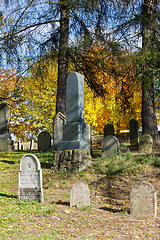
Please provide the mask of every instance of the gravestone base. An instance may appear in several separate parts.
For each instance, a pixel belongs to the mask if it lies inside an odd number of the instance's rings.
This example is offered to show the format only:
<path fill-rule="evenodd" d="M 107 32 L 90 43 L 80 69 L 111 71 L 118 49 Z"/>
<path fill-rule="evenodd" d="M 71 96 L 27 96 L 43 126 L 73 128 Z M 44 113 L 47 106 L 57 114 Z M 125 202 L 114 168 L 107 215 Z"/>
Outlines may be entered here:
<path fill-rule="evenodd" d="M 38 188 L 20 188 L 19 191 L 19 201 L 28 201 L 26 202 L 33 201 L 42 202 L 43 197 L 43 193 L 42 191 L 37 189 Z"/>
<path fill-rule="evenodd" d="M 57 170 L 61 172 L 79 172 L 82 170 L 83 170 L 92 163 L 90 154 L 90 150 L 78 149 L 73 149 L 75 150 L 70 150 L 56 151 L 54 155 L 54 157 L 52 169 Z"/>
<path fill-rule="evenodd" d="M 69 141 L 62 141 L 58 143 L 58 151 L 66 150 L 81 149 L 89 150 L 89 142 L 87 142 L 83 140 L 77 140 L 79 141 L 75 140 L 71 140 Z"/>
<path fill-rule="evenodd" d="M 6 138 L 0 138 L 0 151 L 13 151 L 14 150 L 13 145 L 13 141 L 8 137 Z"/>

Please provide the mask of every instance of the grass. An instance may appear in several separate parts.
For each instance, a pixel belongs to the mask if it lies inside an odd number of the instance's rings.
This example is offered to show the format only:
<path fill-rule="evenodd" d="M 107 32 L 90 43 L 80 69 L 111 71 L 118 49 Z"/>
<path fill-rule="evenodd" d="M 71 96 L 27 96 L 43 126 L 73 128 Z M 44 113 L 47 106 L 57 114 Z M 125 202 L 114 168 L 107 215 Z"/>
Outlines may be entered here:
<path fill-rule="evenodd" d="M 146 167 L 146 166 L 150 166 L 152 165 L 158 167 L 160 166 L 160 161 L 158 160 L 158 156 L 152 155 L 142 155 L 138 156 L 134 155 L 129 152 L 128 152 L 125 154 L 121 155 L 113 154 L 104 159 L 99 158 L 95 160 L 94 165 L 94 170 L 96 173 L 101 172 L 99 173 L 104 173 L 108 175 L 115 175 L 124 173 L 131 174 L 135 172 L 142 171 L 144 171 Z"/>
<path fill-rule="evenodd" d="M 0 233 L 0 239 L 10 239 L 14 240 L 23 239 L 71 239 L 71 235 L 74 239 L 74 227 L 77 226 L 83 236 L 76 239 L 83 239 L 87 238 L 88 234 L 91 230 L 90 224 L 91 225 L 98 220 L 92 221 L 92 218 L 85 222 L 86 216 L 94 211 L 94 202 L 89 206 L 84 206 L 77 210 L 69 208 L 70 189 L 74 182 L 80 179 L 87 182 L 93 191 L 98 191 L 105 189 L 105 184 L 104 179 L 107 179 L 106 176 L 111 177 L 126 174 L 131 175 L 136 172 L 145 172 L 146 168 L 155 167 L 159 170 L 160 164 L 160 157 L 152 155 L 148 156 L 136 155 L 129 153 L 122 155 L 114 155 L 110 156 L 105 159 L 97 158 L 93 160 L 93 164 L 86 170 L 75 174 L 54 172 L 50 168 L 53 158 L 53 152 L 41 153 L 35 151 L 31 152 L 37 156 L 41 163 L 43 175 L 43 182 L 45 202 L 44 203 L 30 202 L 18 202 L 18 174 L 20 161 L 22 157 L 26 152 L 1 152 L 0 155 Z M 97 194 L 96 201 L 103 206 L 104 202 L 103 198 L 99 199 Z M 93 185 L 95 181 L 99 182 L 101 178 L 102 180 L 98 185 L 98 187 Z M 85 236 L 83 230 L 87 226 L 88 231 Z M 90 239 L 97 239 L 93 234 Z M 111 195 L 112 188 L 108 191 Z M 124 208 L 123 214 L 127 212 Z M 70 234 L 68 238 L 68 231 L 70 231 Z M 79 218 L 79 221 L 73 220 Z"/>

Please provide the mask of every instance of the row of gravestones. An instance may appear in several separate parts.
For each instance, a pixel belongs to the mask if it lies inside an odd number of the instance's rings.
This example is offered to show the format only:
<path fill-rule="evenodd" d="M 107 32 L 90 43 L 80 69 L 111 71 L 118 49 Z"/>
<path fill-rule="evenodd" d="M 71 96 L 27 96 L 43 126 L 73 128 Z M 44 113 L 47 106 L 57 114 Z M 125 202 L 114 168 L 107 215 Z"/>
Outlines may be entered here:
<path fill-rule="evenodd" d="M 110 124 L 109 124 L 104 127 L 104 139 L 103 139 L 101 147 L 102 151 L 102 158 L 104 158 L 109 155 L 113 153 L 120 153 L 120 151 L 127 151 L 127 147 L 123 144 L 120 144 L 118 140 L 114 135 L 114 126 Z M 152 138 L 149 134 L 141 135 L 139 140 L 138 122 L 134 119 L 133 118 L 130 122 L 130 138 L 131 146 L 133 146 L 138 145 L 140 154 L 141 153 L 151 153 L 152 151 L 153 142 Z M 43 152 L 47 151 L 51 149 L 51 137 L 49 133 L 47 132 L 41 132 L 38 137 L 38 150 Z M 89 130 L 86 135 L 90 136 Z M 87 137 L 89 142 L 90 141 L 90 137 L 85 136 Z M 57 116 L 56 118 L 57 124 L 59 124 L 57 120 Z M 57 145 L 58 143 L 58 138 L 56 143 Z M 56 132 L 54 136 L 57 136 Z M 54 129 L 59 129 L 55 127 Z M 55 149 L 55 144 L 54 147 Z"/>
<path fill-rule="evenodd" d="M 140 153 L 151 153 L 152 151 L 153 144 L 153 140 L 151 136 L 148 134 L 141 135 L 139 138 L 139 133 L 138 122 L 136 119 L 132 119 L 129 121 L 130 131 L 130 143 L 131 147 L 138 149 Z M 102 151 L 102 156 L 103 158 L 112 153 L 120 153 L 120 150 L 125 151 L 127 150 L 127 146 L 123 145 L 125 144 L 120 144 L 118 140 L 114 135 L 114 126 L 111 124 L 107 124 L 104 128 L 104 139 L 103 139 L 101 147 Z"/>
<path fill-rule="evenodd" d="M 40 163 L 38 159 L 35 155 L 31 154 L 27 154 L 22 157 L 20 164 L 19 177 L 19 184 L 18 195 L 19 201 L 32 201 L 43 202 L 42 176 L 42 171 Z M 130 195 L 130 211 L 131 215 L 139 217 L 147 217 L 156 216 L 157 212 L 157 204 L 156 193 L 152 185 L 144 181 L 140 183 L 133 186 Z M 73 186 L 70 195 L 70 206 L 72 207 L 76 206 L 77 207 L 87 206 L 90 205 L 90 191 L 87 184 L 83 181 L 77 181 Z"/>

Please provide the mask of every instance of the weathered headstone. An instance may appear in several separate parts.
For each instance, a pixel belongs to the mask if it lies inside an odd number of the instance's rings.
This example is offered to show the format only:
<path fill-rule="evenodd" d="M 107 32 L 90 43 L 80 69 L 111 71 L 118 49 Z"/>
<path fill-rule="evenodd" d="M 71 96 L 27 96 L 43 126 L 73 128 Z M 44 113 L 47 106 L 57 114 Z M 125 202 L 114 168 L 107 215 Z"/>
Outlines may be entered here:
<path fill-rule="evenodd" d="M 133 120 L 132 118 L 129 122 L 130 132 L 130 142 L 131 146 L 133 146 L 138 145 L 139 139 L 139 133 L 138 122 L 137 120 L 133 118 Z"/>
<path fill-rule="evenodd" d="M 153 140 L 151 136 L 152 135 L 146 134 L 142 135 L 141 135 L 139 143 L 139 153 L 152 153 L 153 144 Z"/>
<path fill-rule="evenodd" d="M 63 125 L 65 122 L 66 117 L 62 114 L 63 113 L 58 112 L 53 119 L 53 149 L 56 150 L 57 150 L 58 143 L 61 141 L 62 141 L 63 137 Z"/>
<path fill-rule="evenodd" d="M 111 124 L 107 124 L 106 126 L 105 124 L 104 131 L 104 137 L 108 135 L 113 135 L 114 137 L 114 126 Z"/>
<path fill-rule="evenodd" d="M 84 149 L 89 150 L 89 142 L 86 141 L 86 124 L 84 121 L 84 76 L 80 74 L 75 72 L 71 72 L 68 77 L 67 79 L 66 100 L 66 123 L 64 123 L 63 128 L 63 141 L 59 142 L 58 145 L 58 150 L 67 150 L 80 149 Z"/>
<path fill-rule="evenodd" d="M 131 215 L 138 217 L 152 217 L 156 216 L 157 212 L 157 206 L 156 193 L 152 185 L 144 181 L 140 183 L 133 186 L 130 195 L 130 209 Z"/>
<path fill-rule="evenodd" d="M 13 150 L 13 141 L 12 141 L 10 136 L 9 135 L 9 130 L 7 116 L 7 104 L 2 103 L 1 105 L 0 103 L 0 151 L 9 151 Z"/>
<path fill-rule="evenodd" d="M 80 181 L 76 182 L 73 186 L 72 191 L 71 189 L 70 200 L 70 207 L 74 207 L 75 206 L 79 208 L 79 207 L 86 206 L 90 205 L 90 190 L 88 188 L 88 184 L 83 181 Z"/>
<path fill-rule="evenodd" d="M 38 159 L 35 155 L 31 154 L 27 154 L 22 157 L 20 164 L 19 178 L 19 182 L 18 195 L 19 201 L 33 201 L 42 202 L 43 200 L 42 180 L 42 171 L 39 160 Z"/>
<path fill-rule="evenodd" d="M 118 140 L 115 136 L 109 135 L 107 136 L 103 139 L 101 147 L 102 151 L 102 158 L 108 157 L 107 156 L 116 153 L 114 154 L 119 154 L 120 152 L 120 145 Z"/>
<path fill-rule="evenodd" d="M 41 132 L 38 136 L 38 150 L 44 152 L 49 151 L 51 148 L 51 137 L 49 133 L 47 132 Z"/>

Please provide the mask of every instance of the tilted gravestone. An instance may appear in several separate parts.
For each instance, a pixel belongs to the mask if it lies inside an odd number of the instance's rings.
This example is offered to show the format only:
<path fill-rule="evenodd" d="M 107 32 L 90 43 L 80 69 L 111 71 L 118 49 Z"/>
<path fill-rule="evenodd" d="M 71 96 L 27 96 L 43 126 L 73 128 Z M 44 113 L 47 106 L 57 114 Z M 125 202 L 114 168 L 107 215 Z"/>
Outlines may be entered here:
<path fill-rule="evenodd" d="M 153 140 L 151 136 L 152 135 L 146 134 L 142 135 L 141 135 L 139 143 L 139 153 L 152 153 L 153 144 Z"/>
<path fill-rule="evenodd" d="M 88 184 L 83 181 L 80 181 L 76 182 L 73 186 L 72 191 L 71 189 L 70 200 L 70 207 L 74 207 L 75 206 L 79 208 L 79 207 L 86 206 L 90 205 L 90 190 L 88 188 Z"/>
<path fill-rule="evenodd" d="M 105 124 L 104 131 L 104 137 L 108 135 L 114 135 L 114 126 L 111 124 L 107 124 L 106 126 Z"/>
<path fill-rule="evenodd" d="M 156 216 L 157 212 L 157 206 L 156 193 L 152 185 L 144 181 L 139 184 L 134 185 L 132 188 L 130 195 L 130 209 L 131 215 L 138 217 L 152 217 Z"/>
<path fill-rule="evenodd" d="M 53 149 L 56 150 L 57 150 L 58 144 L 61 140 L 62 142 L 63 136 L 63 125 L 65 122 L 66 117 L 62 114 L 63 113 L 58 112 L 53 119 Z"/>
<path fill-rule="evenodd" d="M 54 157 L 53 164 L 53 168 L 63 172 L 78 172 L 84 169 L 86 166 L 91 164 L 91 159 L 90 152 L 89 148 L 91 147 L 90 134 L 90 128 L 88 124 L 84 122 L 84 76 L 80 74 L 75 72 L 71 72 L 67 78 L 66 101 L 66 122 L 63 126 L 63 140 L 58 143 L 57 152 L 55 152 Z"/>
<path fill-rule="evenodd" d="M 41 132 L 38 136 L 38 150 L 44 152 L 49 151 L 51 148 L 51 137 L 49 133 L 47 132 Z"/>
<path fill-rule="evenodd" d="M 9 130 L 7 116 L 7 104 L 3 103 L 1 104 L 0 105 L 0 151 L 9 151 L 13 150 L 13 141 L 12 141 L 10 136 L 9 135 Z"/>
<path fill-rule="evenodd" d="M 129 122 L 130 132 L 130 142 L 131 146 L 138 145 L 139 139 L 139 133 L 138 122 L 137 120 L 133 118 L 133 120 L 132 118 Z"/>
<path fill-rule="evenodd" d="M 102 158 L 104 158 L 108 156 L 108 155 L 115 154 L 119 154 L 120 152 L 120 145 L 118 140 L 115 136 L 109 135 L 105 137 L 102 141 L 101 150 L 102 148 Z"/>
<path fill-rule="evenodd" d="M 19 201 L 33 201 L 42 202 L 43 200 L 42 180 L 42 171 L 39 160 L 38 159 L 35 155 L 31 154 L 27 154 L 22 157 L 20 164 L 19 178 L 19 182 L 18 195 Z"/>

